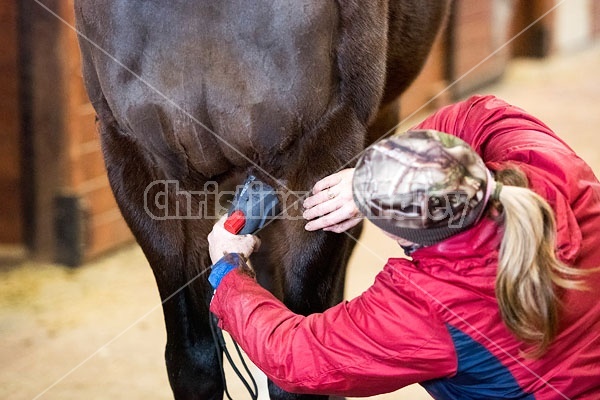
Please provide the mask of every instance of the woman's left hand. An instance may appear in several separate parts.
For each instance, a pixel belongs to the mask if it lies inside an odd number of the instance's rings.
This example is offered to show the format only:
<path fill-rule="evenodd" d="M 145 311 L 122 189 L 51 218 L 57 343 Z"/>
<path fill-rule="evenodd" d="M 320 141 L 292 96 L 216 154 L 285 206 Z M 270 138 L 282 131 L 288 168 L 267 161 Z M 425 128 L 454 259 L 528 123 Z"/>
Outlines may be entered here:
<path fill-rule="evenodd" d="M 352 187 L 352 180 L 354 169 L 350 168 L 331 175 L 324 178 L 315 184 L 312 191 L 312 195 L 304 200 L 303 205 L 305 209 L 303 216 L 305 219 L 311 221 L 305 225 L 305 229 L 309 231 L 313 231 L 321 229 L 328 231 L 339 233 L 343 232 L 357 225 L 363 218 L 353 200 Z"/>
<path fill-rule="evenodd" d="M 237 253 L 242 255 L 247 258 L 260 247 L 260 240 L 257 236 L 251 235 L 236 235 L 229 232 L 225 229 L 224 224 L 227 218 L 226 214 L 216 223 L 208 236 L 209 247 L 209 251 L 212 263 L 214 264 L 227 253 Z"/>

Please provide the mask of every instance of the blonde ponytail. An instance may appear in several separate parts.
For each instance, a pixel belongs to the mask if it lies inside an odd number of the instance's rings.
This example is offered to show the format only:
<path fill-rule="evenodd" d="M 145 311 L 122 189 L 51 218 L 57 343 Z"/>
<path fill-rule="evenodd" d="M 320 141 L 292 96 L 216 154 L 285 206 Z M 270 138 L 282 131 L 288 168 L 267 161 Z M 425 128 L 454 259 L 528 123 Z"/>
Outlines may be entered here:
<path fill-rule="evenodd" d="M 557 287 L 568 289 L 582 289 L 582 283 L 574 279 L 586 273 L 567 266 L 560 262 L 555 255 L 555 221 L 553 211 L 544 199 L 526 187 L 526 179 L 523 174 L 515 170 L 506 170 L 496 175 L 496 181 L 504 183 L 496 206 L 503 210 L 504 233 L 500 248 L 496 286 L 496 295 L 503 321 L 518 339 L 537 345 L 534 355 L 541 355 L 557 335 L 559 318 L 559 300 L 557 294 Z M 508 186 L 515 183 L 519 186 Z"/>

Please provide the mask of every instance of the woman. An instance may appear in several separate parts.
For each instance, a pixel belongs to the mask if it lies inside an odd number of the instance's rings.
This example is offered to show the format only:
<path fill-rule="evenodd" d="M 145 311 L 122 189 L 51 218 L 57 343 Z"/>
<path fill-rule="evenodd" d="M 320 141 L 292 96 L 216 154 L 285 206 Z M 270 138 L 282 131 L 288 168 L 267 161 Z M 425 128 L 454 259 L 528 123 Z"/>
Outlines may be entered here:
<path fill-rule="evenodd" d="M 357 298 L 310 317 L 295 315 L 254 281 L 244 260 L 258 243 L 253 236 L 234 237 L 225 231 L 220 220 L 209 237 L 211 256 L 215 264 L 210 281 L 217 288 L 210 307 L 225 328 L 266 375 L 284 389 L 292 392 L 366 396 L 393 391 L 410 383 L 421 383 L 433 397 L 443 399 L 491 398 L 548 399 L 563 398 L 600 399 L 600 303 L 596 299 L 600 278 L 595 268 L 600 266 L 600 185 L 588 166 L 542 122 L 497 98 L 477 96 L 438 111 L 407 134 L 394 136 L 369 147 L 355 167 L 320 180 L 304 204 L 308 230 L 345 231 L 359 222 L 359 211 L 385 232 L 396 238 L 412 259 L 390 259 L 368 290 Z"/>

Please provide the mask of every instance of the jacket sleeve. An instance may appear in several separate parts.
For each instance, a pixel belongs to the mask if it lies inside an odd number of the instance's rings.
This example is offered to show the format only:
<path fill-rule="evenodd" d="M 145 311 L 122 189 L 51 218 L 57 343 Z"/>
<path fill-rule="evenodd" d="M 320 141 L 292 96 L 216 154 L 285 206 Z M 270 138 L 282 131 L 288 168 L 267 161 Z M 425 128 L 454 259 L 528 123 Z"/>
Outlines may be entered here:
<path fill-rule="evenodd" d="M 555 212 L 557 223 L 557 253 L 562 261 L 571 265 L 597 265 L 600 260 L 600 252 L 596 246 L 587 245 L 585 241 L 595 236 L 597 223 L 600 222 L 600 186 L 590 167 L 563 141 L 545 124 L 521 109 L 493 96 L 474 96 L 469 99 L 443 108 L 418 125 L 417 128 L 438 130 L 457 136 L 469 143 L 482 158 L 490 170 L 495 171 L 512 166 L 516 166 L 527 175 L 530 188 L 547 200 Z"/>
<path fill-rule="evenodd" d="M 234 270 L 225 276 L 211 303 L 211 311 L 217 315 L 220 324 L 245 351 L 251 360 L 277 385 L 290 392 L 354 396 L 369 396 L 393 391 L 409 384 L 452 375 L 456 370 L 456 355 L 448 331 L 428 302 L 421 299 L 422 294 L 389 265 L 378 276 L 374 285 L 359 297 L 349 302 L 344 302 L 324 312 L 305 317 L 291 312 L 279 301 L 250 278 Z"/>

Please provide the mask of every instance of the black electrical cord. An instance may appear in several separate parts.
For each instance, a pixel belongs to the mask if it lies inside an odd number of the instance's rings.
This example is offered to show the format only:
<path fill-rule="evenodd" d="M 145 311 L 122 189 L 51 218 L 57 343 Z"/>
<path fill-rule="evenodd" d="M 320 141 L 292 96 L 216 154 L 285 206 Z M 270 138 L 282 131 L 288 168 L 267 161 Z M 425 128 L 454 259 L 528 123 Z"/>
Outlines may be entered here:
<path fill-rule="evenodd" d="M 224 368 L 222 353 L 225 355 L 232 368 L 249 393 L 252 400 L 258 400 L 258 388 L 256 382 L 243 358 L 239 345 L 233 340 L 234 346 L 240 359 L 246 373 L 250 378 L 252 384 L 252 388 L 240 370 L 235 364 L 226 346 L 226 344 L 221 331 L 217 324 L 217 317 L 213 314 L 209 312 L 209 323 L 219 363 L 222 380 L 226 396 L 229 400 L 233 400 L 229 392 L 228 392 Z"/>

